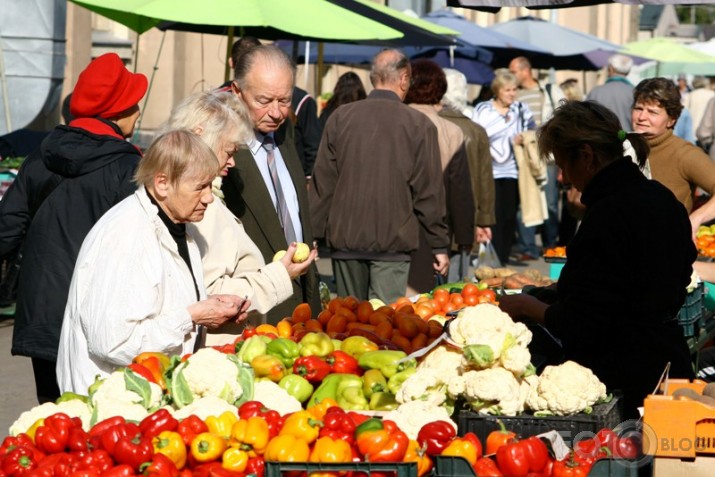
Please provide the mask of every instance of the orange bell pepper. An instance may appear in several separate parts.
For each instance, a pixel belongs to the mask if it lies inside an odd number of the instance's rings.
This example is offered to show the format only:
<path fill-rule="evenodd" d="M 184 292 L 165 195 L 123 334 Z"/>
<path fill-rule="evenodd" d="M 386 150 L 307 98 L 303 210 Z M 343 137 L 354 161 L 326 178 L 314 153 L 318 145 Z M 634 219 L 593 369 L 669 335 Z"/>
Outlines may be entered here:
<path fill-rule="evenodd" d="M 248 453 L 248 457 L 262 456 L 269 441 L 269 424 L 261 417 L 255 416 L 247 419 L 241 419 L 234 423 L 232 427 L 229 445 L 233 447 L 237 447 Z"/>
<path fill-rule="evenodd" d="M 287 434 L 280 435 L 270 440 L 264 454 L 265 461 L 288 462 L 305 462 L 308 460 L 310 453 L 309 445 L 304 439 Z"/>
<path fill-rule="evenodd" d="M 398 462 L 402 461 L 406 453 L 409 439 L 405 433 L 398 428 L 396 424 L 392 421 L 387 420 L 381 421 L 379 419 L 371 418 L 358 426 L 355 432 L 357 448 L 361 455 L 369 462 Z"/>
<path fill-rule="evenodd" d="M 289 435 L 305 440 L 308 444 L 312 444 L 318 437 L 322 422 L 314 418 L 313 414 L 307 411 L 300 411 L 289 415 L 286 419 L 282 429 L 278 436 Z"/>
<path fill-rule="evenodd" d="M 170 363 L 169 357 L 163 353 L 155 352 L 145 352 L 140 354 L 133 359 L 133 363 L 144 366 L 151 374 L 153 378 L 153 381 L 160 385 L 163 390 L 167 389 L 164 374 Z"/>
<path fill-rule="evenodd" d="M 470 439 L 455 438 L 442 452 L 440 455 L 444 456 L 459 457 L 464 457 L 473 467 L 477 461 L 478 455 L 476 445 Z"/>
<path fill-rule="evenodd" d="M 322 420 L 330 407 L 338 406 L 337 401 L 331 398 L 323 398 L 320 402 L 314 405 L 307 408 L 307 412 L 313 415 L 314 419 Z"/>
<path fill-rule="evenodd" d="M 349 443 L 343 440 L 338 439 L 334 439 L 330 437 L 320 437 L 315 443 L 310 456 L 310 462 L 331 463 L 344 463 L 352 461 L 352 449 Z"/>
<path fill-rule="evenodd" d="M 403 459 L 403 462 L 417 462 L 417 467 L 418 477 L 421 477 L 429 473 L 433 467 L 433 463 L 432 460 L 427 453 L 425 448 L 420 446 L 416 440 L 409 440 L 406 453 Z"/>

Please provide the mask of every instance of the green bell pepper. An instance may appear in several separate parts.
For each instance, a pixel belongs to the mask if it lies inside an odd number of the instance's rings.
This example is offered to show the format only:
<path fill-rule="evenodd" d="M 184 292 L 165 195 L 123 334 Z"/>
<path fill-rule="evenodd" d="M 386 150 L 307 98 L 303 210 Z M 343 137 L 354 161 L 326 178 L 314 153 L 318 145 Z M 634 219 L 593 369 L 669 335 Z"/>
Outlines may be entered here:
<path fill-rule="evenodd" d="M 405 380 L 417 372 L 416 368 L 412 368 L 408 368 L 390 377 L 387 384 L 387 390 L 393 394 L 397 394 Z"/>
<path fill-rule="evenodd" d="M 341 350 L 342 342 L 341 340 L 333 339 L 330 340 L 332 341 L 334 348 L 334 350 Z"/>
<path fill-rule="evenodd" d="M 385 392 L 377 392 L 372 394 L 369 404 L 370 410 L 383 411 L 390 411 L 396 409 L 399 405 L 395 399 L 395 395 L 391 393 Z"/>
<path fill-rule="evenodd" d="M 294 360 L 300 356 L 300 349 L 297 343 L 287 338 L 276 338 L 266 345 L 266 354 L 274 356 L 281 360 L 281 361 L 287 369 L 292 368 Z"/>
<path fill-rule="evenodd" d="M 320 385 L 315 391 L 311 397 L 306 407 L 306 408 L 311 407 L 319 403 L 325 398 L 329 398 L 337 401 L 337 387 L 344 377 L 348 376 L 352 378 L 360 378 L 351 374 L 346 374 L 336 373 L 334 374 L 330 374 L 326 377 L 325 377 Z"/>
<path fill-rule="evenodd" d="M 367 399 L 370 399 L 373 394 L 385 391 L 387 388 L 387 382 L 381 371 L 377 369 L 372 369 L 365 372 L 363 376 L 363 390 Z"/>
<path fill-rule="evenodd" d="M 87 396 L 78 394 L 70 391 L 65 391 L 55 402 L 55 404 L 59 404 L 63 402 L 74 400 L 78 400 L 84 403 L 89 403 L 89 397 Z"/>
<path fill-rule="evenodd" d="M 363 392 L 363 383 L 360 377 L 353 375 L 344 375 L 337 385 L 336 393 L 338 405 L 343 409 L 358 410 L 369 410 L 369 404 Z"/>
<path fill-rule="evenodd" d="M 327 334 L 320 332 L 309 332 L 300 340 L 300 352 L 301 356 L 315 356 L 324 357 L 334 351 L 334 346 L 331 339 Z"/>
<path fill-rule="evenodd" d="M 367 370 L 372 369 L 379 369 L 387 379 L 398 373 L 406 369 L 416 367 L 416 361 L 413 359 L 399 364 L 396 362 L 408 356 L 403 351 L 383 350 L 377 351 L 369 351 L 362 354 L 358 359 L 358 363 L 360 367 Z"/>
<path fill-rule="evenodd" d="M 303 403 L 310 398 L 314 390 L 314 386 L 304 378 L 302 376 L 295 374 L 290 374 L 282 378 L 278 384 L 283 389 L 300 402 Z"/>
<path fill-rule="evenodd" d="M 342 341 L 340 348 L 340 350 L 345 352 L 358 359 L 365 352 L 378 350 L 378 345 L 365 337 L 359 336 L 351 336 Z"/>
<path fill-rule="evenodd" d="M 251 363 L 255 357 L 266 354 L 267 344 L 263 337 L 257 335 L 251 337 L 244 341 L 242 343 L 239 350 L 237 351 L 236 355 L 239 360 L 245 363 Z"/>

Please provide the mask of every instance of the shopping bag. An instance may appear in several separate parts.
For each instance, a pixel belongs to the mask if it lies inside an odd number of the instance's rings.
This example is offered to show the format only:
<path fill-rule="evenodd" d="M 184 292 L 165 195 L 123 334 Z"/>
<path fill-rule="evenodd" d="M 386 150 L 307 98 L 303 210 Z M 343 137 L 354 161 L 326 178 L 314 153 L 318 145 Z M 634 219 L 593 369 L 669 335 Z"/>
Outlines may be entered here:
<path fill-rule="evenodd" d="M 475 265 L 475 268 L 480 267 L 487 267 L 498 268 L 502 266 L 499 258 L 493 246 L 489 240 L 488 242 L 484 243 L 480 243 L 477 258 Z"/>

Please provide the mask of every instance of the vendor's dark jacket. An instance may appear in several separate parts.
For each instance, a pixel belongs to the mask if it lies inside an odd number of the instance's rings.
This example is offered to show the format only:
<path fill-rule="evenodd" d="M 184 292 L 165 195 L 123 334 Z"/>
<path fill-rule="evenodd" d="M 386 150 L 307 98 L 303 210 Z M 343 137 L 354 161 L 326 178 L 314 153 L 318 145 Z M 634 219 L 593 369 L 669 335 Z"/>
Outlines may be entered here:
<path fill-rule="evenodd" d="M 577 233 L 567 248 L 567 261 L 558 280 L 558 302 L 547 309 L 545 321 L 547 328 L 563 342 L 566 357 L 592 369 L 609 390 L 620 389 L 624 392 L 625 412 L 630 415 L 655 388 L 667 362 L 671 362 L 670 377 L 692 377 L 692 368 L 688 349 L 676 316 L 684 301 L 697 253 L 691 238 L 691 225 L 685 208 L 666 187 L 655 181 L 646 179 L 630 160 L 621 159 L 605 167 L 586 186 L 581 199 L 587 210 Z"/>
<path fill-rule="evenodd" d="M 97 132 L 105 131 L 110 135 L 96 134 L 78 127 L 58 126 L 26 160 L 13 183 L 0 203 L 0 257 L 21 249 L 22 253 L 11 354 L 34 357 L 52 361 L 56 360 L 62 321 L 75 262 L 85 236 L 104 213 L 136 189 L 131 179 L 141 156 L 137 148 L 122 138 L 115 125 L 99 120 L 88 120 L 97 122 Z"/>

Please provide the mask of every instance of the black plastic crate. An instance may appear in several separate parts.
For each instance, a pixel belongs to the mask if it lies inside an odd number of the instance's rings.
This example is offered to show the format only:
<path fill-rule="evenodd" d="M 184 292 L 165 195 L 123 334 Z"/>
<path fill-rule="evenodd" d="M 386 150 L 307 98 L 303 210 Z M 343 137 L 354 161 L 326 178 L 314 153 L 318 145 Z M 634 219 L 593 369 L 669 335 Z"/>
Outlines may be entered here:
<path fill-rule="evenodd" d="M 378 463 L 370 462 L 342 463 L 319 463 L 297 462 L 293 463 L 279 462 L 265 462 L 265 477 L 281 477 L 287 472 L 298 471 L 305 472 L 309 475 L 312 473 L 323 473 L 332 472 L 338 475 L 350 471 L 354 477 L 366 477 L 370 476 L 374 473 L 386 474 L 392 477 L 417 477 L 417 463 L 412 462 L 408 463 L 398 462 L 382 462 Z"/>
<path fill-rule="evenodd" d="M 700 329 L 704 325 L 705 313 L 705 306 L 704 299 L 705 295 L 704 282 L 700 282 L 694 290 L 686 295 L 685 301 L 678 313 L 678 323 L 682 326 L 684 337 L 688 338 L 697 335 Z"/>
<path fill-rule="evenodd" d="M 569 416 L 560 416 L 538 417 L 528 414 L 517 416 L 498 416 L 486 415 L 464 410 L 460 411 L 457 417 L 459 435 L 463 435 L 468 432 L 474 432 L 482 442 L 486 442 L 486 438 L 492 431 L 500 429 L 497 420 L 501 421 L 507 429 L 522 437 L 528 437 L 554 430 L 560 433 L 569 447 L 577 435 L 582 432 L 589 432 L 594 434 L 603 428 L 615 428 L 622 420 L 622 404 L 620 396 L 616 395 L 607 403 L 593 406 L 593 412 L 589 414 L 582 413 Z"/>
<path fill-rule="evenodd" d="M 626 460 L 622 459 L 602 459 L 595 462 L 588 473 L 588 477 L 638 477 L 638 468 L 637 461 Z M 434 466 L 433 477 L 476 477 L 474 470 L 467 460 L 461 457 L 439 457 L 434 457 Z"/>

